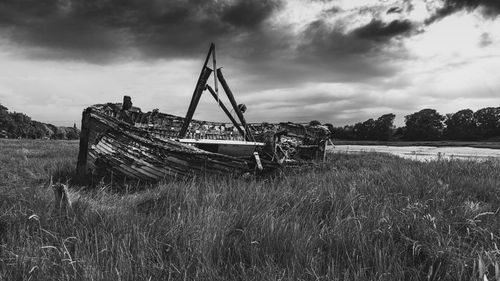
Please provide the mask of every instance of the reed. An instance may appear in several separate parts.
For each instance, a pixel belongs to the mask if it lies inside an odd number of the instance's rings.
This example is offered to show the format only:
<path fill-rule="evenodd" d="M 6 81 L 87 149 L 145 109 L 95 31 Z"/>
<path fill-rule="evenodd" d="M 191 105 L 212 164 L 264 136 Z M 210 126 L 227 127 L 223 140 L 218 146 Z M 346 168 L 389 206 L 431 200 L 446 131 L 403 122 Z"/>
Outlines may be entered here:
<path fill-rule="evenodd" d="M 483 278 L 494 280 L 499 274 L 500 251 L 497 246 L 500 241 L 500 163 L 493 160 L 479 163 L 470 161 L 438 161 L 423 163 L 380 154 L 345 155 L 333 153 L 325 165 L 285 171 L 262 179 L 241 179 L 230 177 L 199 177 L 182 181 L 163 182 L 145 190 L 124 184 L 121 189 L 104 182 L 90 190 L 71 183 L 78 149 L 78 142 L 31 141 L 13 140 L 0 142 L 0 280 L 467 280 Z M 53 216 L 53 192 L 48 183 L 52 175 L 54 181 L 68 182 L 72 211 L 68 216 Z"/>

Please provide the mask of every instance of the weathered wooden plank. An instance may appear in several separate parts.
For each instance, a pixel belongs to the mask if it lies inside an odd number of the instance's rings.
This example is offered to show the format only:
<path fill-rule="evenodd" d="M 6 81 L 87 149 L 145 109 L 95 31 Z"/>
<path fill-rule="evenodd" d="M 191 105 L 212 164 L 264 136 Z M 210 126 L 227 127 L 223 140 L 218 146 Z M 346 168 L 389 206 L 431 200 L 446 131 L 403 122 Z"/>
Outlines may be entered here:
<path fill-rule="evenodd" d="M 121 156 L 119 157 L 113 154 L 113 159 L 117 159 L 115 162 L 121 163 L 122 168 L 132 173 L 137 176 L 138 174 L 142 177 L 148 177 L 154 179 L 163 177 L 163 173 L 152 172 L 147 169 L 143 169 L 143 167 L 145 162 L 139 158 L 130 157 L 131 154 L 126 151 L 127 150 L 121 150 L 116 152 Z M 106 141 L 110 140 L 107 138 L 103 138 L 98 145 L 109 150 L 112 144 Z M 123 161 L 119 161 L 120 158 Z"/>
<path fill-rule="evenodd" d="M 167 174 L 173 174 L 168 171 L 174 169 L 168 169 L 167 166 L 172 166 L 171 163 L 163 162 L 161 166 L 157 165 L 160 163 L 150 163 L 151 155 L 134 153 L 133 150 L 129 150 L 125 147 L 119 149 L 119 153 L 124 157 L 128 158 L 128 161 L 132 162 L 132 166 L 139 170 L 144 170 L 144 173 L 149 173 L 151 177 L 162 178 Z M 173 172 L 176 174 L 182 173 L 183 169 L 177 169 Z M 113 144 L 109 143 L 105 145 L 111 146 Z M 106 141 L 110 141 L 107 138 Z"/>
<path fill-rule="evenodd" d="M 176 175 L 185 175 L 187 169 L 202 171 L 203 169 L 200 165 L 194 166 L 186 162 L 173 157 L 169 157 L 165 158 L 162 166 L 158 167 L 157 159 L 152 158 L 151 154 L 144 153 L 144 151 L 135 151 L 132 149 L 125 147 L 118 147 L 113 144 L 109 138 L 106 137 L 102 138 L 97 147 L 106 150 L 107 153 L 112 154 L 118 154 L 124 157 L 129 157 L 128 161 L 132 161 L 131 166 L 138 170 L 138 173 L 146 174 L 148 177 L 155 178 L 162 178 L 165 174 Z M 157 163 L 150 164 L 151 160 L 155 160 Z M 138 177 L 137 173 L 134 173 L 134 177 Z M 217 168 L 222 169 L 224 168 L 215 166 Z M 185 165 L 175 165 L 181 163 Z M 142 154 L 138 154 L 138 152 L 143 152 Z M 129 172 L 132 172 L 128 169 L 125 169 Z"/>
<path fill-rule="evenodd" d="M 95 151 L 97 154 L 97 159 L 107 164 L 106 167 L 101 167 L 114 172 L 120 172 L 126 176 L 133 178 L 137 178 L 142 179 L 145 177 L 141 173 L 125 165 L 122 166 L 123 162 L 119 161 L 116 157 L 114 157 L 107 152 L 104 148 L 103 144 L 101 142 L 95 146 Z"/>
<path fill-rule="evenodd" d="M 160 153 L 153 151 L 150 152 L 148 147 L 144 147 L 135 151 L 130 148 L 126 148 L 122 149 L 122 153 L 131 153 L 133 152 L 137 154 L 137 158 L 146 158 L 155 165 L 160 166 L 165 166 L 166 162 L 170 162 L 167 164 L 175 166 L 179 166 L 179 170 L 188 169 L 192 163 L 187 162 L 189 161 L 182 160 L 182 158 L 176 158 L 173 154 L 169 153 Z M 123 143 L 128 142 L 125 140 L 121 140 Z"/>
<path fill-rule="evenodd" d="M 126 176 L 131 178 L 135 178 L 145 180 L 155 180 L 162 177 L 145 171 L 136 165 L 134 164 L 126 163 L 117 158 L 112 155 L 104 154 L 99 156 L 101 161 L 106 162 L 106 169 L 110 170 L 116 173 L 119 173 Z"/>
<path fill-rule="evenodd" d="M 110 157 L 110 155 L 102 155 L 100 158 L 101 161 L 106 164 L 106 166 L 101 168 L 104 168 L 113 172 L 114 173 L 126 176 L 126 177 L 138 179 L 147 181 L 154 180 L 156 179 L 151 177 L 150 177 L 129 166 L 124 164 L 113 157 Z"/>

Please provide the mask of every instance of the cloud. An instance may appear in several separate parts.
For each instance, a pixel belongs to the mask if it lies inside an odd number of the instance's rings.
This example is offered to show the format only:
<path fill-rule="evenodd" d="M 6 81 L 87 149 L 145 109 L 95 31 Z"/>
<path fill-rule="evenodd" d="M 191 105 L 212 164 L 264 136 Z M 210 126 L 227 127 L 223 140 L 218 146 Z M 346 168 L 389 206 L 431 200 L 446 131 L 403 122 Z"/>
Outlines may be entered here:
<path fill-rule="evenodd" d="M 364 26 L 357 28 L 352 33 L 361 38 L 372 40 L 387 40 L 395 36 L 408 34 L 409 32 L 413 30 L 413 24 L 408 20 L 394 20 L 387 24 L 379 20 L 374 19 L 368 24 Z"/>
<path fill-rule="evenodd" d="M 373 20 L 368 24 L 350 31 L 345 30 L 344 25 L 329 26 L 324 20 L 318 20 L 311 23 L 304 32 L 304 42 L 301 46 L 303 51 L 309 51 L 318 55 L 321 59 L 336 58 L 341 58 L 345 56 L 351 56 L 362 55 L 379 50 L 392 38 L 407 31 L 412 26 L 405 23 L 399 23 L 399 21 L 394 21 L 387 25 L 378 20 Z"/>
<path fill-rule="evenodd" d="M 223 9 L 221 19 L 226 22 L 238 27 L 254 28 L 271 15 L 274 10 L 281 4 L 277 2 L 265 1 L 258 1 L 244 0 L 236 3 L 236 4 L 227 6 Z"/>
<path fill-rule="evenodd" d="M 492 38 L 491 38 L 490 34 L 485 32 L 481 34 L 480 39 L 479 46 L 482 47 L 486 47 L 492 44 L 493 42 Z"/>
<path fill-rule="evenodd" d="M 77 60 L 100 64 L 134 60 L 185 58 L 200 58 L 210 42 L 215 42 L 219 50 L 225 57 L 233 59 L 231 63 L 246 71 L 249 84 L 259 80 L 263 89 L 279 81 L 286 83 L 299 83 L 305 79 L 317 77 L 321 80 L 362 79 L 384 75 L 393 71 L 393 67 L 381 62 L 388 48 L 401 48 L 393 38 L 406 35 L 413 26 L 409 21 L 403 20 L 384 21 L 376 19 L 353 30 L 345 29 L 350 23 L 343 20 L 344 13 L 355 13 L 370 17 L 370 13 L 378 14 L 381 7 L 360 9 L 345 11 L 335 6 L 325 8 L 319 17 L 338 18 L 334 27 L 321 18 L 306 24 L 305 28 L 297 34 L 292 33 L 286 23 L 270 23 L 269 18 L 286 7 L 283 0 L 233 0 L 171 0 L 167 1 L 147 0 L 22 0 L 4 0 L 0 4 L 0 34 L 21 47 L 16 50 L 31 59 L 60 60 Z M 315 71 L 311 71 L 307 65 L 315 65 Z M 269 81 L 262 82 L 262 77 L 267 77 Z"/>
<path fill-rule="evenodd" d="M 100 63 L 105 58 L 111 60 L 133 54 L 137 54 L 147 57 L 167 57 L 190 56 L 200 51 L 200 46 L 204 47 L 213 41 L 234 41 L 235 36 L 244 33 L 253 35 L 246 38 L 258 37 L 261 24 L 269 18 L 280 6 L 280 0 L 271 0 L 253 1 L 247 0 L 225 1 L 176 0 L 170 1 L 140 0 L 50 0 L 46 1 L 32 0 L 5 0 L 0 3 L 0 29 L 7 38 L 20 45 L 31 48 L 31 53 L 43 58 L 44 55 L 51 59 L 59 53 L 63 59 L 71 57 Z"/>
<path fill-rule="evenodd" d="M 407 55 L 404 47 L 401 43 L 402 37 L 409 35 L 414 26 L 408 21 L 394 21 L 387 23 L 374 19 L 368 23 L 354 29 L 347 29 L 346 25 L 339 23 L 330 25 L 323 20 L 317 20 L 308 25 L 304 32 L 297 52 L 300 56 L 296 59 L 299 64 L 315 65 L 314 79 L 321 81 L 365 81 L 375 78 L 390 75 L 398 70 L 392 62 L 397 59 L 404 59 Z"/>
<path fill-rule="evenodd" d="M 474 10 L 479 8 L 482 14 L 486 17 L 491 17 L 493 18 L 500 14 L 500 1 L 496 0 L 442 0 L 443 6 L 437 9 L 425 22 L 426 24 L 430 24 L 434 22 L 450 15 L 456 12 L 463 10 Z"/>
<path fill-rule="evenodd" d="M 422 108 L 448 104 L 441 97 L 449 97 L 449 108 L 473 93 L 494 100 L 492 93 L 497 92 L 498 84 L 491 82 L 492 91 L 475 92 L 477 85 L 485 85 L 483 77 L 493 77 L 499 60 L 493 60 L 491 69 L 474 80 L 468 80 L 482 69 L 451 73 L 444 84 L 442 80 L 449 69 L 469 69 L 468 62 L 482 56 L 494 56 L 500 34 L 490 20 L 484 26 L 485 18 L 476 16 L 478 12 L 491 17 L 498 12 L 496 1 L 479 0 L 477 6 L 470 1 L 449 0 L 445 3 L 463 2 L 467 4 L 450 4 L 432 7 L 416 0 L 400 0 L 378 1 L 367 4 L 361 1 L 339 0 L 130 0 L 4 0 L 0 2 L 0 61 L 4 67 L 0 74 L 0 97 L 11 108 L 30 108 L 32 115 L 38 118 L 46 115 L 47 104 L 57 107 L 72 108 L 74 119 L 79 120 L 82 108 L 92 103 L 119 100 L 123 94 L 132 95 L 134 103 L 148 110 L 157 107 L 166 112 L 183 115 L 193 89 L 200 65 L 210 42 L 216 42 L 218 67 L 223 66 L 226 79 L 239 101 L 248 104 L 248 120 L 259 121 L 308 121 L 314 119 L 342 124 L 357 122 L 392 112 L 402 116 Z M 224 113 L 215 113 L 213 99 L 204 96 L 197 114 L 200 119 L 225 120 Z M 432 10 L 442 16 L 459 10 L 477 8 L 476 13 L 459 13 L 424 27 L 423 22 Z M 415 80 L 426 72 L 431 78 Z M 481 106 L 485 103 L 478 98 L 474 106 Z"/>
<path fill-rule="evenodd" d="M 403 9 L 402 11 L 402 8 L 398 7 L 392 7 L 388 9 L 386 13 L 388 14 L 397 13 L 402 13 Z"/>

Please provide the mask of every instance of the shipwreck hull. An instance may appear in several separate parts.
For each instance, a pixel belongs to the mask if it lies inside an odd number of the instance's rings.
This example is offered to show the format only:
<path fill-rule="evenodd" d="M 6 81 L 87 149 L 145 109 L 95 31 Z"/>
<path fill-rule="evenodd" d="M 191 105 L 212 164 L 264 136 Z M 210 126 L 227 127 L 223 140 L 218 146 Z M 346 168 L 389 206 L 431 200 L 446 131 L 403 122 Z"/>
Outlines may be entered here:
<path fill-rule="evenodd" d="M 80 141 L 80 148 L 77 167 L 78 174 L 82 177 L 97 171 L 104 171 L 129 178 L 147 181 L 157 181 L 165 178 L 182 177 L 203 173 L 220 174 L 241 174 L 253 171 L 255 164 L 251 159 L 239 158 L 206 151 L 197 148 L 174 140 L 159 138 L 147 131 L 127 123 L 107 114 L 98 108 L 90 107 L 84 111 L 82 121 L 82 135 Z M 268 163 L 267 169 L 274 165 Z"/>
<path fill-rule="evenodd" d="M 248 124 L 243 114 L 246 110 L 246 105 L 237 103 L 220 69 L 216 67 L 215 46 L 212 42 L 199 76 L 185 117 L 162 113 L 157 109 L 144 113 L 137 107 L 133 106 L 130 96 L 124 96 L 123 103 L 97 104 L 86 109 L 83 113 L 79 155 L 78 154 L 77 173 L 84 182 L 88 174 L 103 171 L 130 178 L 148 181 L 156 181 L 169 177 L 184 177 L 199 173 L 222 174 L 241 174 L 254 171 L 267 172 L 275 169 L 286 163 L 298 163 L 304 160 L 324 160 L 326 153 L 326 141 L 331 133 L 326 127 L 291 123 L 267 124 Z M 194 113 L 204 91 L 208 91 L 231 122 L 232 126 L 225 123 L 193 120 Z M 217 83 L 221 85 L 238 120 L 233 115 L 219 98 Z M 215 90 L 206 83 L 213 72 Z M 212 57 L 213 69 L 208 68 L 208 62 Z"/>

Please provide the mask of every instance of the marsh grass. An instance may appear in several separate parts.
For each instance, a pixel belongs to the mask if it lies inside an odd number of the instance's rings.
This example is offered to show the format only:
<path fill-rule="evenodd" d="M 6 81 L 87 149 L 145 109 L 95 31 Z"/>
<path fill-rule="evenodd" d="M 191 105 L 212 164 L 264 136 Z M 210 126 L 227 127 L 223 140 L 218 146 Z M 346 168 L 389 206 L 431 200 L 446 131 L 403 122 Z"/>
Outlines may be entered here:
<path fill-rule="evenodd" d="M 332 154 L 325 165 L 285 171 L 265 178 L 248 180 L 225 177 L 199 177 L 183 181 L 163 182 L 150 188 L 132 192 L 102 183 L 93 189 L 83 188 L 71 183 L 77 151 L 78 142 L 16 141 L 0 142 L 0 280 L 471 280 L 486 276 L 491 280 L 495 279 L 500 253 L 497 246 L 500 241 L 500 163 L 494 160 L 481 163 L 466 161 L 438 161 L 422 163 L 379 154 L 350 155 Z M 73 213 L 67 216 L 52 215 L 52 190 L 46 187 L 51 177 L 70 182 Z"/>

